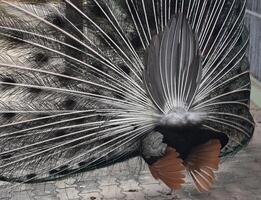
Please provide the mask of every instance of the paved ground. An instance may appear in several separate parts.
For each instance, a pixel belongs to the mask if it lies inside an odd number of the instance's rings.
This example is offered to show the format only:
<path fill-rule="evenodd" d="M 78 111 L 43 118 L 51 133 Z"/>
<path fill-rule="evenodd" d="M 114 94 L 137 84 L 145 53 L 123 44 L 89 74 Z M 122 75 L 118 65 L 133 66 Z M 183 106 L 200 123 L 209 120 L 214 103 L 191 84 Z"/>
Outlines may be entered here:
<path fill-rule="evenodd" d="M 252 109 L 257 125 L 255 136 L 250 144 L 246 149 L 242 151 L 234 158 L 225 162 L 217 175 L 217 182 L 211 193 L 203 194 L 199 194 L 194 188 L 189 180 L 182 191 L 173 193 L 161 183 L 153 179 L 147 169 L 135 169 L 134 167 L 128 168 L 121 166 L 115 166 L 114 168 L 104 169 L 91 174 L 84 175 L 84 177 L 76 177 L 63 181 L 17 187 L 13 189 L 11 193 L 1 192 L 0 196 L 0 200 L 103 200 L 107 199 L 132 200 L 261 200 L 261 109 L 253 105 Z M 0 188 L 4 186 L 5 183 L 0 183 Z"/>

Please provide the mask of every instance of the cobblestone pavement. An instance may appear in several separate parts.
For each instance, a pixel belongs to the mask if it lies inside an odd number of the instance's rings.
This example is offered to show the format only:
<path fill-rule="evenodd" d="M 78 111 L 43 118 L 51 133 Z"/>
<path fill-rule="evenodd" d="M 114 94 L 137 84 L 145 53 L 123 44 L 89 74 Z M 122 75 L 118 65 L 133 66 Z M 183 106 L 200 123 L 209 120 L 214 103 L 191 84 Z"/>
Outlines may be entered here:
<path fill-rule="evenodd" d="M 217 181 L 212 191 L 209 193 L 199 194 L 194 188 L 189 179 L 183 190 L 176 192 L 172 192 L 163 184 L 153 179 L 147 169 L 143 169 L 138 173 L 138 169 L 125 167 L 119 165 L 112 168 L 108 168 L 80 177 L 75 177 L 62 181 L 31 185 L 27 185 L 14 188 L 11 193 L 5 192 L 1 192 L 0 196 L 0 200 L 103 200 L 107 199 L 132 200 L 214 200 L 261 200 L 261 109 L 252 105 L 252 111 L 257 124 L 255 136 L 249 146 L 232 159 L 226 161 L 221 167 L 217 175 Z M 6 183 L 0 183 L 0 189 Z"/>

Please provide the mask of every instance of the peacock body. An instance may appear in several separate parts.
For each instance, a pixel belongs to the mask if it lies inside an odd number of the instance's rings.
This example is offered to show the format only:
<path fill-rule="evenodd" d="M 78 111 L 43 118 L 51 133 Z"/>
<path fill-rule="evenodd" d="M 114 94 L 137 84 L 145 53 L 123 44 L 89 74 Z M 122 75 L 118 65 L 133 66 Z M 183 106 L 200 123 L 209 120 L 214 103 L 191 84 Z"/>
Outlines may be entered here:
<path fill-rule="evenodd" d="M 184 181 L 185 168 L 193 179 L 199 191 L 207 191 L 211 187 L 220 159 L 234 154 L 247 145 L 253 135 L 254 127 L 253 119 L 249 111 L 250 84 L 248 60 L 246 54 L 248 43 L 248 33 L 244 25 L 244 19 L 246 0 L 124 0 L 92 0 L 52 2 L 14 1 L 0 0 L 0 34 L 1 38 L 0 71 L 0 113 L 0 176 L 3 181 L 28 183 L 49 181 L 104 167 L 136 157 L 143 157 L 155 178 L 163 180 L 170 188 L 178 189 Z"/>

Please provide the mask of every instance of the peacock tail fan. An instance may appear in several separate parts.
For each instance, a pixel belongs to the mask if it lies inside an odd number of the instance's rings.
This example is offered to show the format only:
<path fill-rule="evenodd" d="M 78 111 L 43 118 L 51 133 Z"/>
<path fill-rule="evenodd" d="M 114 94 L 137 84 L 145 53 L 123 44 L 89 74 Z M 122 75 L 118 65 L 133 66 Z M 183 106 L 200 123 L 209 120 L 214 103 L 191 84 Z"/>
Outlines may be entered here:
<path fill-rule="evenodd" d="M 254 122 L 249 110 L 250 88 L 249 65 L 246 55 L 249 38 L 244 23 L 246 0 L 124 0 L 40 1 L 16 1 L 0 0 L 0 43 L 1 47 L 0 60 L 0 113 L 0 178 L 5 181 L 27 183 L 53 180 L 111 165 L 141 156 L 142 140 L 155 130 L 164 133 L 164 141 L 168 146 L 177 149 L 170 151 L 177 157 L 186 158 L 181 146 L 195 147 L 195 137 L 199 139 L 197 144 L 202 144 L 209 139 L 219 139 L 222 146 L 220 157 L 232 155 L 248 144 L 254 132 Z M 204 155 L 204 152 L 194 150 L 195 154 Z M 216 149 L 220 148 L 219 142 L 214 141 Z M 218 156 L 215 150 L 212 155 Z"/>

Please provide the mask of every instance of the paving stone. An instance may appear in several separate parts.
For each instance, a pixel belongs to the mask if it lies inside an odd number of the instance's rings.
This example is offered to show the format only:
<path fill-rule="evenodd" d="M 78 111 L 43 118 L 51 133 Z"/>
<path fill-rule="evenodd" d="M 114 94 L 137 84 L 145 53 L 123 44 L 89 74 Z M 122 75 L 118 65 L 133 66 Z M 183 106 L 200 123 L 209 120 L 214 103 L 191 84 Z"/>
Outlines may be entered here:
<path fill-rule="evenodd" d="M 256 123 L 261 123 L 261 109 L 257 110 L 254 110 L 256 111 L 251 113 L 253 113 L 253 117 L 254 117 Z"/>
<path fill-rule="evenodd" d="M 138 180 L 139 182 L 146 185 L 147 184 L 159 184 L 159 181 L 158 181 L 152 177 L 153 176 L 149 173 L 141 175 L 140 176 Z"/>
<path fill-rule="evenodd" d="M 162 187 L 159 183 L 157 184 L 146 184 L 148 185 L 142 184 L 141 186 L 143 189 L 143 193 L 144 191 L 145 196 L 147 196 L 151 197 L 160 195 L 163 188 Z"/>
<path fill-rule="evenodd" d="M 12 185 L 12 184 L 8 186 L 13 188 L 10 190 L 20 192 L 21 191 L 25 191 L 34 190 L 33 186 L 35 185 L 31 184 L 18 184 Z"/>
<path fill-rule="evenodd" d="M 65 184 L 69 186 L 74 186 L 78 183 L 77 182 L 76 178 L 68 178 L 64 180 Z"/>
<path fill-rule="evenodd" d="M 33 184 L 32 187 L 33 190 L 32 191 L 35 195 L 39 195 L 41 196 L 55 194 L 55 184 L 53 183 L 44 183 L 42 184 Z"/>
<path fill-rule="evenodd" d="M 72 187 L 72 185 L 68 185 L 65 180 L 60 180 L 56 182 L 55 183 L 55 187 L 61 189 L 68 188 Z"/>
<path fill-rule="evenodd" d="M 97 181 L 82 181 L 77 184 L 77 188 L 80 193 L 86 193 L 95 192 L 99 192 L 102 190 L 99 187 L 99 185 Z"/>
<path fill-rule="evenodd" d="M 117 182 L 117 177 L 100 177 L 98 181 L 97 181 L 99 185 L 99 187 L 101 187 L 111 185 L 119 185 L 119 182 Z"/>
<path fill-rule="evenodd" d="M 45 196 L 37 196 L 33 199 L 38 200 L 60 200 L 57 196 L 49 195 Z"/>
<path fill-rule="evenodd" d="M 32 196 L 34 195 L 29 191 L 21 191 L 19 192 L 13 192 L 12 194 L 12 198 L 10 199 L 15 200 L 33 200 Z"/>
<path fill-rule="evenodd" d="M 118 199 L 122 200 L 125 196 L 126 195 L 122 193 L 122 189 L 121 188 L 116 186 L 117 185 L 110 185 L 106 186 L 103 186 L 99 189 L 101 189 L 101 194 L 104 198 L 105 199 L 116 199 L 114 200 Z"/>
<path fill-rule="evenodd" d="M 60 200 L 66 200 L 77 199 L 81 198 L 79 196 L 79 191 L 75 188 L 65 188 L 63 189 L 58 189 L 56 190 L 57 194 L 57 198 L 58 196 Z"/>
<path fill-rule="evenodd" d="M 142 184 L 137 181 L 133 180 L 125 180 L 127 181 L 121 181 L 120 184 L 119 188 L 120 186 L 123 190 L 124 191 L 129 192 L 127 191 L 134 190 L 140 190 L 143 188 L 139 185 Z"/>
<path fill-rule="evenodd" d="M 79 194 L 80 198 L 80 199 L 85 200 L 101 200 L 103 199 L 103 195 L 102 197 L 101 193 L 97 192 L 93 192 L 89 193 L 81 193 Z"/>
<path fill-rule="evenodd" d="M 1 200 L 4 199 L 10 199 L 12 197 L 12 193 L 10 192 L 0 191 L 0 198 Z"/>
<path fill-rule="evenodd" d="M 137 174 L 133 175 L 127 174 L 126 175 L 122 174 L 118 176 L 117 177 L 117 181 L 121 182 L 124 181 L 133 180 L 137 182 L 139 182 L 140 176 L 142 176 Z"/>
<path fill-rule="evenodd" d="M 125 195 L 125 200 L 141 200 L 145 199 L 145 195 L 144 195 L 143 191 L 134 190 L 130 190 L 122 193 L 126 194 Z"/>
<path fill-rule="evenodd" d="M 118 187 L 122 188 L 123 192 L 124 195 L 125 193 L 125 199 L 128 200 L 144 199 L 145 197 L 144 198 L 143 188 L 141 187 L 139 182 L 135 180 L 125 180 L 127 181 L 122 181 L 120 182 L 120 186 Z"/>
<path fill-rule="evenodd" d="M 145 196 L 145 199 L 148 200 L 159 200 L 157 199 L 164 200 L 185 200 L 182 198 L 177 194 L 168 194 L 170 195 L 166 195 L 150 196 Z M 187 198 L 186 200 L 188 200 Z"/>

